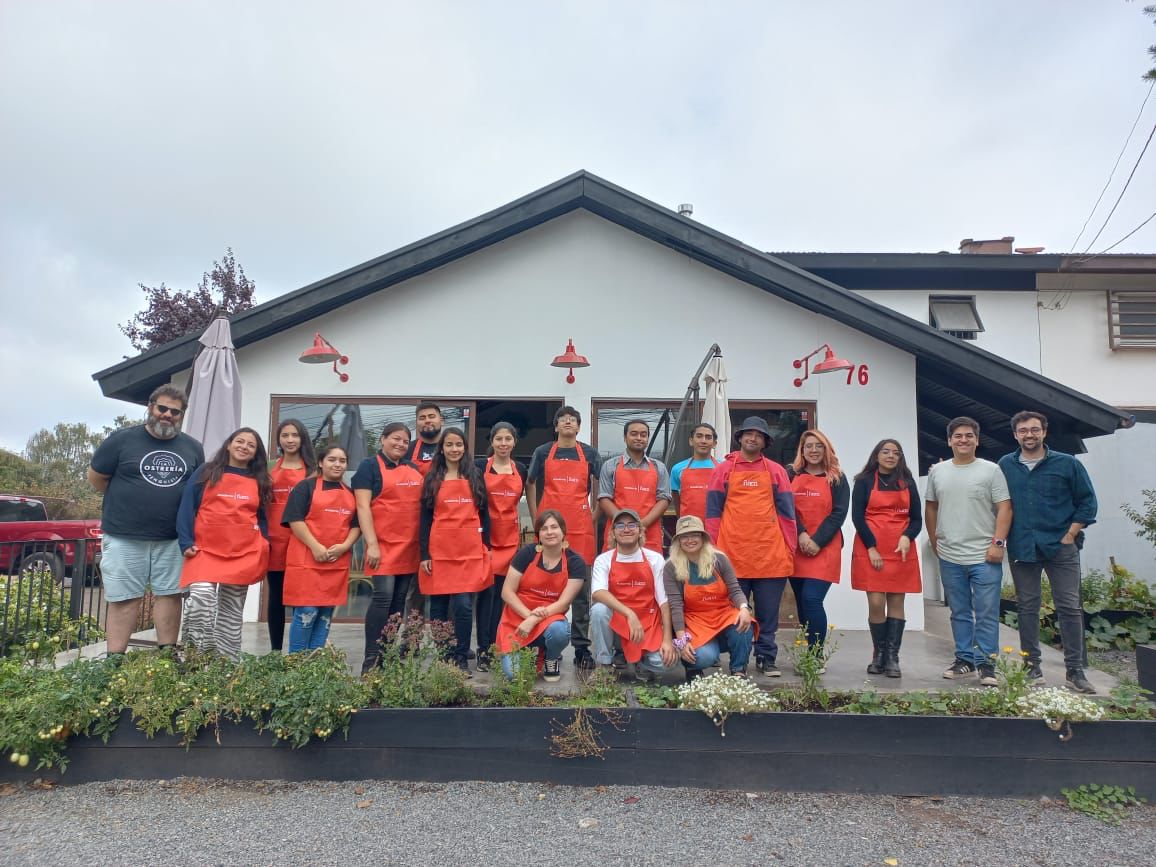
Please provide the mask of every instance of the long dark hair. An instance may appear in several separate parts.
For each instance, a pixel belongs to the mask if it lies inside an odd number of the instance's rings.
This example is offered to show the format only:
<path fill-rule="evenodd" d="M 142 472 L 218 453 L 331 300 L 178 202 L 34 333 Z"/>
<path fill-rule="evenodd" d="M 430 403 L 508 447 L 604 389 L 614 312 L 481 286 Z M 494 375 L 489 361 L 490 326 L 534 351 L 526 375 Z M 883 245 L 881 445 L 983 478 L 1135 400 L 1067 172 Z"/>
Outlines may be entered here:
<path fill-rule="evenodd" d="M 313 445 L 308 432 L 303 422 L 295 418 L 282 421 L 277 427 L 273 447 L 277 454 L 282 454 L 280 443 L 280 434 L 287 427 L 294 427 L 299 437 L 300 442 L 299 455 L 309 476 L 313 474 L 319 469 L 319 460 L 315 453 Z"/>
<path fill-rule="evenodd" d="M 334 451 L 341 451 L 346 456 L 348 469 L 348 452 L 344 447 L 339 444 L 331 444 L 321 449 L 318 455 L 317 465 L 315 470 L 310 474 L 310 478 L 323 478 L 321 463 L 328 455 Z M 343 478 L 340 481 L 343 487 L 348 488 Z"/>
<path fill-rule="evenodd" d="M 879 470 L 878 453 L 886 444 L 892 444 L 898 449 L 900 457 L 895 472 L 899 478 L 899 485 L 901 489 L 907 484 L 915 485 L 914 479 L 906 463 L 905 455 L 901 445 L 896 439 L 886 438 L 877 443 L 872 449 L 864 469 L 855 476 L 856 481 L 866 477 L 872 477 Z"/>
<path fill-rule="evenodd" d="M 272 497 L 272 483 L 268 471 L 268 461 L 266 449 L 259 433 L 251 427 L 242 427 L 229 435 L 222 446 L 204 466 L 198 483 L 205 487 L 217 484 L 221 481 L 225 468 L 229 466 L 228 447 L 237 436 L 243 433 L 251 434 L 256 440 L 256 451 L 247 468 L 257 483 L 260 503 L 264 504 L 270 502 Z"/>
<path fill-rule="evenodd" d="M 488 455 L 492 456 L 494 452 L 492 445 L 493 440 L 496 434 L 502 431 L 507 431 L 513 436 L 516 444 L 518 440 L 518 433 L 513 424 L 505 421 L 500 421 L 492 425 L 489 436 L 490 447 L 488 450 Z M 513 457 L 511 453 L 511 461 Z"/>
<path fill-rule="evenodd" d="M 487 499 L 484 479 L 471 458 L 468 439 L 460 428 L 450 427 L 442 430 L 442 436 L 423 484 L 422 497 L 422 505 L 429 510 L 434 508 L 437 496 L 447 471 L 447 465 L 444 453 L 445 440 L 450 435 L 456 435 L 462 439 L 464 446 L 464 452 L 458 467 L 460 476 L 469 481 L 473 500 L 480 513 L 487 508 Z"/>

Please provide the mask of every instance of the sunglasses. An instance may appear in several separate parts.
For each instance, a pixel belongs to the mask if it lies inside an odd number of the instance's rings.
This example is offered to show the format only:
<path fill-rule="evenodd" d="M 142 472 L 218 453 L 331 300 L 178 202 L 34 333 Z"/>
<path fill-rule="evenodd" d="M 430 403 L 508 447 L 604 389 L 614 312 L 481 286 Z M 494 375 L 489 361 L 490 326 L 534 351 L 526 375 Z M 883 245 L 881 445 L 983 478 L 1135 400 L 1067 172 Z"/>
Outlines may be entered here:
<path fill-rule="evenodd" d="M 636 522 L 626 522 L 624 523 L 616 523 L 613 525 L 615 530 L 638 530 L 640 525 Z"/>
<path fill-rule="evenodd" d="M 157 404 L 153 404 L 153 408 L 158 415 L 170 415 L 175 418 L 179 418 L 184 413 L 183 409 Z"/>

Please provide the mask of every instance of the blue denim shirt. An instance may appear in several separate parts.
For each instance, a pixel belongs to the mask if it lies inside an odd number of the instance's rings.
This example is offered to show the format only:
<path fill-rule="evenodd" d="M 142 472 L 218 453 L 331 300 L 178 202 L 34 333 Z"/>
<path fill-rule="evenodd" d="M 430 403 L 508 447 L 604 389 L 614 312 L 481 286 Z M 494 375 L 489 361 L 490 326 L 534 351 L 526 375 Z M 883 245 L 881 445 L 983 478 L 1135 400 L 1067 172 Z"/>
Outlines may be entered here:
<path fill-rule="evenodd" d="M 1045 446 L 1046 455 L 1031 471 L 1021 462 L 1019 450 L 1004 456 L 998 463 L 1007 480 L 1013 508 L 1013 520 L 1007 543 L 1007 550 L 1012 561 L 1038 562 L 1051 559 L 1059 553 L 1061 540 L 1072 523 L 1094 524 L 1097 512 L 1097 502 L 1090 478 L 1084 466 L 1071 455 L 1054 451 Z M 1076 544 L 1082 544 L 1082 534 Z"/>

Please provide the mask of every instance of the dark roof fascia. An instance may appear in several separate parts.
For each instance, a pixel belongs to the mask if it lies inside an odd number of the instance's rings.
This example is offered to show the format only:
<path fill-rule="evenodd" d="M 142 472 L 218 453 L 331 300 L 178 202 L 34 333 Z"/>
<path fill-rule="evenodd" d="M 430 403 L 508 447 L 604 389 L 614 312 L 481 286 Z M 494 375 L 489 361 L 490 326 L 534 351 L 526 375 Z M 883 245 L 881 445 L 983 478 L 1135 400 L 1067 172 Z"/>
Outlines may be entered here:
<path fill-rule="evenodd" d="M 870 270 L 901 271 L 908 270 L 931 271 L 941 270 L 975 272 L 1000 271 L 1043 273 L 1060 271 L 1066 256 L 1059 254 L 969 254 L 947 253 L 841 253 L 819 252 L 772 252 L 767 255 L 782 259 L 808 271 L 823 270 Z"/>

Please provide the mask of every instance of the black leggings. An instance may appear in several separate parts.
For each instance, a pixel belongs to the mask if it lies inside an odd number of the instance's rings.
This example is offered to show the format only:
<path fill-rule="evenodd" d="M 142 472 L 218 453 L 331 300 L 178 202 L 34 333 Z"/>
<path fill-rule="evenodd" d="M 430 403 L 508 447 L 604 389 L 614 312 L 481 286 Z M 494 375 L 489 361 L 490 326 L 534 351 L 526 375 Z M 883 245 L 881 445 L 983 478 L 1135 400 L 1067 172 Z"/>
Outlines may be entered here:
<path fill-rule="evenodd" d="M 372 575 L 373 593 L 365 618 L 365 653 L 362 669 L 363 673 L 377 665 L 380 657 L 379 640 L 392 614 L 404 614 L 407 592 L 414 577 L 413 573 L 400 575 Z"/>
<path fill-rule="evenodd" d="M 282 571 L 271 571 L 267 573 L 268 592 L 267 601 L 267 625 L 271 648 L 275 652 L 282 650 L 285 627 L 285 607 L 283 603 L 284 576 L 286 572 Z"/>
<path fill-rule="evenodd" d="M 504 603 L 501 596 L 505 578 L 505 575 L 497 575 L 493 585 L 477 594 L 475 608 L 478 657 L 489 656 L 492 645 L 496 642 L 498 628 L 504 609 Z"/>

